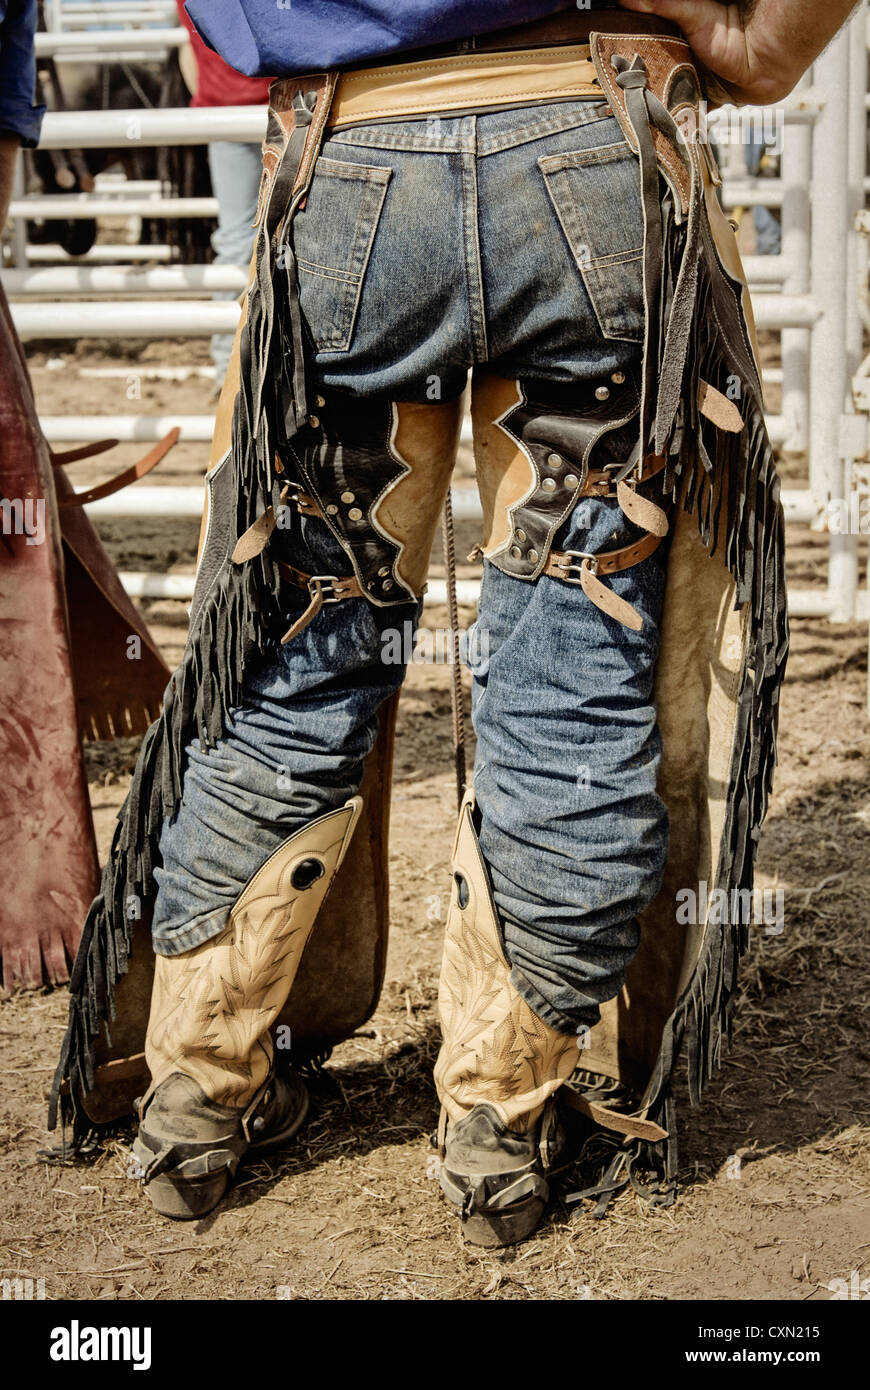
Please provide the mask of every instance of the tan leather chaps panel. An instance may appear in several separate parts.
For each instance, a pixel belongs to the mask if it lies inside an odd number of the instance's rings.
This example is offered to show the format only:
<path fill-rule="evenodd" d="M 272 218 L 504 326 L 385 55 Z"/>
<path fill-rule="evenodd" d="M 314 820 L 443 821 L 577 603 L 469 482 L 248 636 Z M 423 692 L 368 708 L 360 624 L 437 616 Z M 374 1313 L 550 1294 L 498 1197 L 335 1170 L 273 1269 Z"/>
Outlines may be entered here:
<path fill-rule="evenodd" d="M 239 296 L 240 311 L 239 322 L 236 330 L 229 360 L 220 395 L 209 457 L 210 467 L 218 462 L 231 447 L 233 409 L 240 382 L 240 352 L 241 338 L 247 315 L 248 299 L 248 289 Z M 252 254 L 249 266 L 249 286 L 254 273 L 256 249 Z"/>
<path fill-rule="evenodd" d="M 498 553 L 507 543 L 511 535 L 510 510 L 531 496 L 538 486 L 537 472 L 531 459 L 515 438 L 501 428 L 500 419 L 524 400 L 518 382 L 481 373 L 474 376 L 471 408 L 477 480 L 483 514 L 482 548 L 487 559 Z"/>
<path fill-rule="evenodd" d="M 287 1057 L 292 1060 L 319 1053 L 340 1042 L 364 1024 L 375 1009 L 383 980 L 388 934 L 388 861 L 389 794 L 398 695 L 381 708 L 377 743 L 366 761 L 362 786 L 363 809 L 331 891 L 321 909 L 297 973 L 294 987 L 278 1021 L 291 1027 L 292 1045 Z M 111 1043 L 104 1029 L 96 1045 L 95 1087 L 83 1099 L 83 1109 L 93 1123 L 107 1123 L 130 1111 L 134 1098 L 143 1095 L 150 1079 L 145 1059 L 145 1037 L 151 1001 L 155 958 L 151 942 L 150 923 L 143 918 L 135 924 L 128 972 L 119 982 L 115 993 L 116 1017 L 110 1025 Z"/>
<path fill-rule="evenodd" d="M 474 798 L 469 792 L 461 809 L 452 862 L 454 877 L 447 920 L 439 988 L 439 1009 L 443 1041 L 433 1074 L 439 1098 L 451 1121 L 457 1122 L 479 1104 L 490 1103 L 510 1129 L 527 1131 L 540 1115 L 546 1102 L 579 1064 L 578 1038 L 552 1030 L 512 986 L 487 873 L 473 822 Z M 463 886 L 460 901 L 459 880 Z"/>
<path fill-rule="evenodd" d="M 749 288 L 738 245 L 734 227 L 723 211 L 711 171 L 710 161 L 714 156 L 707 146 L 703 146 L 699 162 L 704 188 L 706 208 L 714 241 L 722 264 L 733 279 L 743 285 L 741 305 L 746 322 L 757 369 L 761 377 L 761 361 L 754 315 Z"/>
<path fill-rule="evenodd" d="M 240 379 L 240 344 L 247 311 L 247 292 L 240 299 L 241 310 L 239 322 L 234 339 L 230 357 L 221 390 L 216 413 L 214 430 L 209 455 L 209 470 L 213 469 L 230 451 L 232 440 L 232 423 L 235 401 L 238 392 Z M 208 526 L 210 498 L 207 488 L 197 550 L 197 566 L 201 556 Z"/>
<path fill-rule="evenodd" d="M 380 711 L 378 742 L 367 760 L 361 791 L 364 808 L 330 895 L 323 908 L 299 969 L 295 985 L 278 1022 L 290 1026 L 293 1040 L 310 1053 L 322 1052 L 345 1039 L 371 1017 L 379 998 L 383 982 L 388 939 L 388 904 L 389 882 L 388 847 L 393 751 L 399 695 L 394 695 Z"/>
<path fill-rule="evenodd" d="M 710 557 L 699 538 L 696 517 L 679 510 L 675 515 L 675 528 L 669 561 L 656 680 L 656 702 L 663 749 L 657 788 L 670 813 L 670 852 L 662 889 L 641 918 L 641 942 L 620 995 L 603 1006 L 601 1022 L 592 1030 L 583 1066 L 626 1083 L 642 1095 L 661 1044 L 663 1027 L 693 973 L 706 931 L 722 927 L 677 923 L 677 892 L 705 881 L 712 887 L 719 855 L 737 708 L 737 692 L 743 663 L 745 614 L 733 609 L 734 584 L 719 556 Z"/>
<path fill-rule="evenodd" d="M 142 1105 L 159 1085 L 177 1072 L 194 1080 L 214 1104 L 246 1108 L 268 1078 L 274 1061 L 271 1030 L 291 990 L 305 947 L 354 831 L 362 804 L 358 797 L 303 827 L 277 848 L 248 883 L 232 908 L 226 928 L 218 935 L 177 956 L 157 956 L 146 1042 L 146 1058 L 152 1081 Z"/>
<path fill-rule="evenodd" d="M 421 593 L 428 573 L 431 550 L 455 462 L 462 420 L 462 398 L 442 403 L 396 403 L 393 407 L 394 424 L 390 445 L 391 451 L 408 470 L 375 501 L 371 513 L 373 526 L 401 548 L 395 567 L 398 576 L 415 595 Z"/>

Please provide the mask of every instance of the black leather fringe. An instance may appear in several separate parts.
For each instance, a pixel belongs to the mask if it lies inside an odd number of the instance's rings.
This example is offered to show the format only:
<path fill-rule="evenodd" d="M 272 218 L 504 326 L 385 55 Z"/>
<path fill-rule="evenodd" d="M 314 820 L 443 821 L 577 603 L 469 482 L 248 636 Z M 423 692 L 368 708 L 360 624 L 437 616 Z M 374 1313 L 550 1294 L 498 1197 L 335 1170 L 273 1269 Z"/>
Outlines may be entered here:
<path fill-rule="evenodd" d="M 708 552 L 722 557 L 736 584 L 735 607 L 748 606 L 748 632 L 737 700 L 737 713 L 722 841 L 713 885 L 726 891 L 752 889 L 761 826 L 767 810 L 775 765 L 780 688 L 785 674 L 789 638 L 785 570 L 785 528 L 779 481 L 765 423 L 762 390 L 742 308 L 743 287 L 723 267 L 714 243 L 705 204 L 699 189 L 687 226 L 675 224 L 670 195 L 664 198 L 665 252 L 662 322 L 668 324 L 660 359 L 658 410 L 654 437 L 644 441 L 646 450 L 667 456 L 664 490 L 697 519 L 700 537 Z M 731 1039 L 730 1003 L 735 992 L 740 961 L 749 943 L 749 923 L 735 922 L 720 926 L 708 924 L 695 972 L 665 1026 L 659 1052 L 641 1107 L 645 1115 L 668 1132 L 668 1139 L 655 1143 L 638 1140 L 622 1141 L 596 1185 L 577 1195 L 599 1198 L 592 1215 L 602 1217 L 617 1193 L 629 1183 L 656 1205 L 670 1205 L 675 1197 L 678 1159 L 672 1089 L 677 1062 L 684 1047 L 690 1103 L 695 1105 L 720 1062 L 723 1042 Z M 738 406 L 745 425 L 741 433 L 724 432 L 700 414 L 700 382 L 709 383 Z"/>
<path fill-rule="evenodd" d="M 281 231 L 269 206 L 258 233 L 256 262 L 241 342 L 240 388 L 234 405 L 230 484 L 236 503 L 235 526 L 214 579 L 199 581 L 192 605 L 191 626 L 184 655 L 165 692 L 161 714 L 145 735 L 128 795 L 120 813 L 99 893 L 90 909 L 71 976 L 69 1021 L 49 1100 L 49 1129 L 55 1128 L 59 1111 L 63 1126 L 73 1126 L 68 1153 L 81 1143 L 92 1126 L 77 1103 L 80 1096 L 93 1089 L 95 1044 L 102 1026 L 114 1018 L 114 991 L 128 968 L 132 937 L 131 900 L 138 917 L 155 894 L 154 869 L 159 862 L 158 842 L 164 820 L 174 814 L 181 800 L 186 747 L 197 737 L 206 749 L 221 737 L 227 711 L 239 703 L 245 674 L 253 657 L 281 630 L 278 572 L 266 549 L 240 567 L 229 559 L 236 540 L 269 505 L 278 505 L 279 485 L 272 466 L 277 444 L 294 435 L 305 419 L 304 376 L 288 345 L 301 354 L 302 335 L 293 257 L 285 223 Z M 273 196 L 270 206 L 288 207 Z"/>

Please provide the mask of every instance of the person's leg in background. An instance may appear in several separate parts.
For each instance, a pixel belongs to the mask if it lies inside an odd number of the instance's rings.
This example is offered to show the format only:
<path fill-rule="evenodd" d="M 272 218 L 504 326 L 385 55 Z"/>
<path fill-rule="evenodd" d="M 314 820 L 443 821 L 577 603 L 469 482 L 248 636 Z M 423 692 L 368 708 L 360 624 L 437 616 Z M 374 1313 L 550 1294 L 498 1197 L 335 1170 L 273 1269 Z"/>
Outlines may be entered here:
<path fill-rule="evenodd" d="M 208 159 L 213 192 L 218 204 L 218 226 L 212 236 L 212 245 L 215 252 L 215 265 L 237 266 L 244 271 L 248 270 L 254 243 L 255 230 L 253 226 L 262 171 L 262 152 L 261 145 L 224 141 L 208 144 Z M 220 390 L 230 358 L 234 334 L 212 334 L 211 351 L 215 369 L 216 389 Z M 215 300 L 234 300 L 239 296 L 232 291 L 214 293 Z"/>
<path fill-rule="evenodd" d="M 775 256 L 781 254 L 782 229 L 780 216 L 770 207 L 758 206 L 753 208 L 753 221 L 756 237 L 756 255 Z M 760 140 L 751 140 L 747 145 L 745 155 L 747 173 L 757 177 L 761 175 L 773 176 L 777 162 L 774 156 L 768 153 L 766 144 Z"/>

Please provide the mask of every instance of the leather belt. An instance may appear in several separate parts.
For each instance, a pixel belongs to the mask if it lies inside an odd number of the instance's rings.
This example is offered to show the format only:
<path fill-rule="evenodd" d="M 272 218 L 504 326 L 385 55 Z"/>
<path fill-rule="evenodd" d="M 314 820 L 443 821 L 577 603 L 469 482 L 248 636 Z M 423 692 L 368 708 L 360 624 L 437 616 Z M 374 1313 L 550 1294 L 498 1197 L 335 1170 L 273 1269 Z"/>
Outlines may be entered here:
<path fill-rule="evenodd" d="M 609 616 L 633 630 L 640 631 L 643 625 L 642 617 L 631 605 L 600 581 L 598 574 L 613 575 L 640 563 L 654 553 L 663 539 L 662 535 L 648 534 L 638 541 L 617 550 L 594 554 L 576 551 L 551 551 L 542 573 L 570 584 L 579 584 L 587 598 Z"/>
<path fill-rule="evenodd" d="M 586 567 L 593 575 L 614 575 L 646 560 L 657 548 L 664 537 L 648 533 L 638 541 L 613 551 L 601 552 L 595 554 L 577 551 L 551 551 L 542 573 L 569 583 L 580 584 L 581 580 L 580 571 Z"/>
<path fill-rule="evenodd" d="M 327 124 L 331 130 L 368 121 L 382 121 L 532 102 L 596 98 L 606 100 L 587 45 L 569 45 L 496 53 L 468 53 L 345 72 L 339 77 Z"/>

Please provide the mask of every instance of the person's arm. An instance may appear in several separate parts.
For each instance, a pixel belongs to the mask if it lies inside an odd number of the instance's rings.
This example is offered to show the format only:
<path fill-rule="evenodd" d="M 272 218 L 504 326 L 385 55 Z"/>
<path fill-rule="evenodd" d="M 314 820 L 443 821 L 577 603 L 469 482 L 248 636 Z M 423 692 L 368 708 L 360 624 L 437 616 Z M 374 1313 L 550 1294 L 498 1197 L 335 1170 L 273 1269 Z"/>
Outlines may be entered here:
<path fill-rule="evenodd" d="M 19 145 L 33 147 L 38 143 L 44 107 L 34 105 L 35 66 L 34 37 L 37 20 L 37 0 L 11 0 L 0 4 L 0 229 L 5 225 Z"/>
<path fill-rule="evenodd" d="M 739 3 L 724 3 L 720 0 L 619 0 L 625 9 L 656 14 L 679 25 L 700 62 L 719 79 L 731 99 L 739 103 L 767 104 L 784 99 L 855 9 L 855 0 L 743 0 Z"/>
<path fill-rule="evenodd" d="M 5 225 L 10 201 L 20 142 L 18 136 L 6 136 L 0 132 L 0 232 Z"/>

